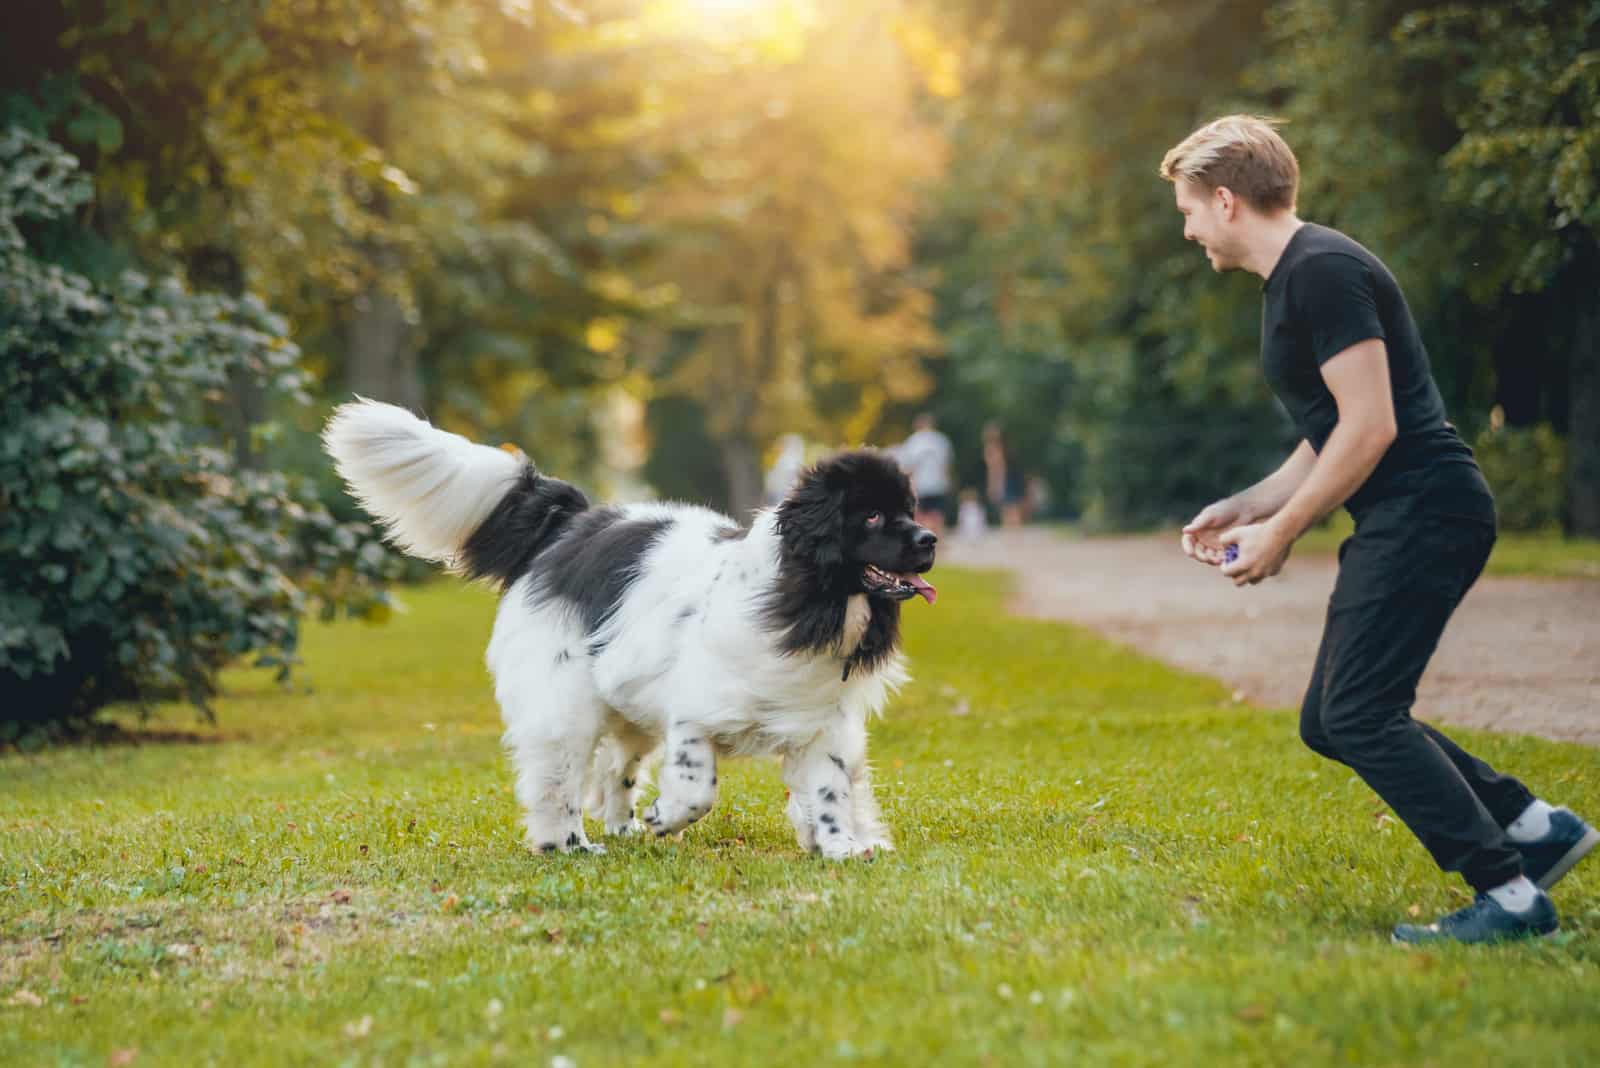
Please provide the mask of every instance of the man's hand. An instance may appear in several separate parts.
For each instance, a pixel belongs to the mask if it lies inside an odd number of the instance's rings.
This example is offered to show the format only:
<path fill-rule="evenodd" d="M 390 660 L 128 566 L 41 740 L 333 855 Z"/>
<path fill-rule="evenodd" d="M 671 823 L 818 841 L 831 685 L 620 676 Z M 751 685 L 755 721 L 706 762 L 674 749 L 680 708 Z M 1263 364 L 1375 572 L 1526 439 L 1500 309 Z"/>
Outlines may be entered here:
<path fill-rule="evenodd" d="M 1293 539 L 1287 536 L 1280 525 L 1270 521 L 1231 528 L 1221 535 L 1220 542 L 1225 548 L 1230 545 L 1237 546 L 1237 559 L 1222 566 L 1222 573 L 1233 580 L 1236 586 L 1253 585 L 1278 574 L 1282 569 L 1291 551 Z"/>
<path fill-rule="evenodd" d="M 1184 553 L 1192 559 L 1213 566 L 1221 565 L 1225 558 L 1225 547 L 1219 539 L 1220 533 L 1234 527 L 1246 518 L 1243 506 L 1234 496 L 1213 503 L 1196 515 L 1182 530 L 1181 544 Z"/>

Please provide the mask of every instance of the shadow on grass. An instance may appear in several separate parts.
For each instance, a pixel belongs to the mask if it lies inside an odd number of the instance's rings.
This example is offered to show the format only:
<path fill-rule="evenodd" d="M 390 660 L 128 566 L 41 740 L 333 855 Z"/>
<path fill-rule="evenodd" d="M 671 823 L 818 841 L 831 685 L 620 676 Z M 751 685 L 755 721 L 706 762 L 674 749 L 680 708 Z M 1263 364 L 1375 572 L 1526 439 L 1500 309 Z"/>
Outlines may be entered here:
<path fill-rule="evenodd" d="M 22 755 L 34 755 L 51 750 L 191 745 L 196 746 L 216 745 L 250 740 L 250 735 L 243 731 L 208 728 L 185 729 L 155 726 L 129 725 L 111 720 L 96 720 L 89 723 L 65 727 L 59 726 L 46 737 L 39 732 L 24 735 L 17 740 L 0 743 L 0 759 Z"/>

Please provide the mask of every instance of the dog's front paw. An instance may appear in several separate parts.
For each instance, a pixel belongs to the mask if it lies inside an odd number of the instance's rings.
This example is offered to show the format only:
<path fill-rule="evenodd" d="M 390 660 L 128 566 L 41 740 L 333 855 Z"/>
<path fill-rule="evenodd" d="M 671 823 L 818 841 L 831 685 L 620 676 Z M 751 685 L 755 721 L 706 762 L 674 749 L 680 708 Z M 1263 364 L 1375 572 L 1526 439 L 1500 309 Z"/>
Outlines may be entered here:
<path fill-rule="evenodd" d="M 602 855 L 607 851 L 602 844 L 589 842 L 582 834 L 573 832 L 563 841 L 540 841 L 531 836 L 527 840 L 528 847 L 531 851 L 542 854 L 573 853 L 582 853 Z"/>
<path fill-rule="evenodd" d="M 818 848 L 816 827 L 797 799 L 791 797 L 787 806 L 787 815 L 795 830 L 799 847 L 806 852 L 814 852 Z"/>
<path fill-rule="evenodd" d="M 818 839 L 818 850 L 825 859 L 839 861 L 854 859 L 869 860 L 874 859 L 879 848 L 844 834 L 825 835 Z"/>
<path fill-rule="evenodd" d="M 643 823 L 657 838 L 676 833 L 710 812 L 710 805 L 685 804 L 663 796 L 654 801 L 643 813 Z"/>
<path fill-rule="evenodd" d="M 646 830 L 645 824 L 636 819 L 631 818 L 627 820 L 616 824 L 607 823 L 606 832 L 607 836 L 629 837 L 644 834 Z"/>

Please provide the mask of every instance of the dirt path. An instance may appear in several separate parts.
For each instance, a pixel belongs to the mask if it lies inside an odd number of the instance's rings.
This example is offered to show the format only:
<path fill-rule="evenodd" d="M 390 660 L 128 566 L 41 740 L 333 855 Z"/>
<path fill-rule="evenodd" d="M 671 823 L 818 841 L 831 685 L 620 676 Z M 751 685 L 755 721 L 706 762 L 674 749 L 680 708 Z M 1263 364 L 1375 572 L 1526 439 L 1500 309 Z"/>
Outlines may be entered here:
<path fill-rule="evenodd" d="M 941 548 L 941 563 L 1010 569 L 1019 575 L 1017 610 L 1024 615 L 1082 623 L 1176 666 L 1217 677 L 1254 702 L 1297 708 L 1308 678 L 1336 568 L 1332 557 L 1293 558 L 1278 579 L 1240 591 L 1213 571 L 1183 557 L 1175 538 L 1072 539 L 1050 528 L 1032 527 L 993 533 L 976 545 L 949 538 Z M 1430 720 L 1600 745 L 1600 582 L 1487 578 L 1480 581 L 1454 617 L 1419 689 L 1417 715 Z"/>

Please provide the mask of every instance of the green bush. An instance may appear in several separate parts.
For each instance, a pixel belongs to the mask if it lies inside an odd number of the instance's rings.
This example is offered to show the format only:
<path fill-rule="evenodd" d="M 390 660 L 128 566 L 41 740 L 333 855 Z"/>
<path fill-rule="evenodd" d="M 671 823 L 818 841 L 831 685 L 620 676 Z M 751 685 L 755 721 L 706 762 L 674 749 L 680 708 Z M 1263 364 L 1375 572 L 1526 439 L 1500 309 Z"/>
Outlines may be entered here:
<path fill-rule="evenodd" d="M 280 405 L 305 404 L 304 379 L 284 322 L 255 300 L 189 293 L 175 281 L 128 272 L 102 283 L 40 257 L 38 248 L 71 245 L 72 213 L 90 200 L 90 187 L 71 155 L 49 142 L 15 128 L 0 133 L 0 569 L 0 743 L 79 723 L 110 702 L 186 698 L 205 711 L 220 667 L 248 653 L 286 679 L 296 653 L 299 617 L 314 602 L 325 615 L 382 613 L 393 559 L 363 523 L 336 523 L 303 484 L 283 474 L 243 469 L 224 445 L 220 427 L 232 383 L 251 380 Z"/>
<path fill-rule="evenodd" d="M 1476 456 L 1495 495 L 1500 526 L 1505 530 L 1532 531 L 1554 528 L 1561 524 L 1566 482 L 1566 442 L 1547 423 L 1529 427 L 1516 428 L 1507 426 L 1485 430 L 1475 441 Z"/>

